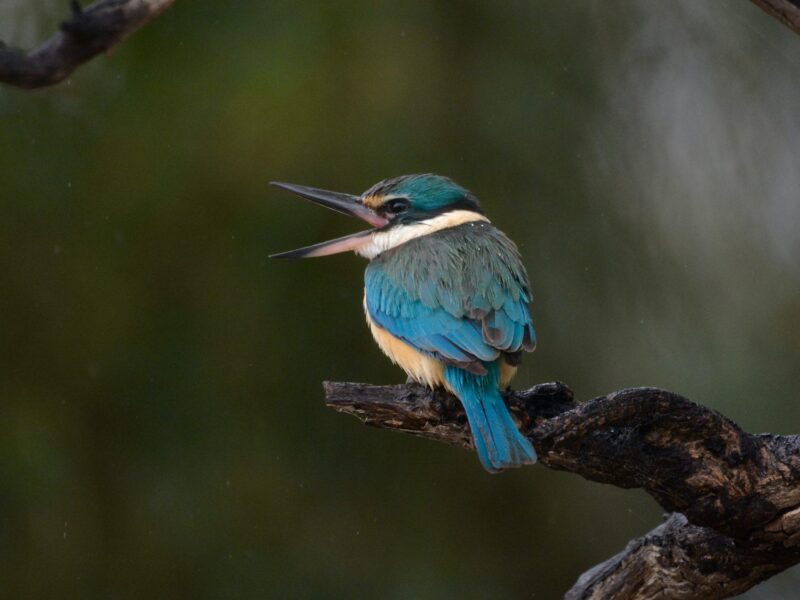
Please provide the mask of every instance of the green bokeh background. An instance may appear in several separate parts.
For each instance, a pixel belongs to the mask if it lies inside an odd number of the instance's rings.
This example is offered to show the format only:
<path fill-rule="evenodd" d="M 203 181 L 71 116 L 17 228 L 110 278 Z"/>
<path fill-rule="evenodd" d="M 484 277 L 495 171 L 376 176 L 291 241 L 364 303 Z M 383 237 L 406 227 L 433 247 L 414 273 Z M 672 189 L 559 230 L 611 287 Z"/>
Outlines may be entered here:
<path fill-rule="evenodd" d="M 181 2 L 105 58 L 96 59 L 56 89 L 0 92 L 0 597 L 68 598 L 559 597 L 582 572 L 658 524 L 662 513 L 650 497 L 536 467 L 490 477 L 468 452 L 368 428 L 323 407 L 321 381 L 327 379 L 388 383 L 405 379 L 377 350 L 362 320 L 362 259 L 346 256 L 297 263 L 269 261 L 266 255 L 354 231 L 360 225 L 267 187 L 275 179 L 358 193 L 379 179 L 417 171 L 448 174 L 477 194 L 495 223 L 519 243 L 533 282 L 539 347 L 520 371 L 516 386 L 563 379 L 583 399 L 625 387 L 651 384 L 674 390 L 729 415 L 749 431 L 800 432 L 796 384 L 800 363 L 800 39 L 745 0 L 711 1 L 438 2 L 193 2 Z M 66 2 L 6 0 L 0 8 L 0 39 L 26 48 L 47 37 L 67 11 Z M 750 598 L 791 598 L 800 576 L 791 570 L 749 593 Z"/>

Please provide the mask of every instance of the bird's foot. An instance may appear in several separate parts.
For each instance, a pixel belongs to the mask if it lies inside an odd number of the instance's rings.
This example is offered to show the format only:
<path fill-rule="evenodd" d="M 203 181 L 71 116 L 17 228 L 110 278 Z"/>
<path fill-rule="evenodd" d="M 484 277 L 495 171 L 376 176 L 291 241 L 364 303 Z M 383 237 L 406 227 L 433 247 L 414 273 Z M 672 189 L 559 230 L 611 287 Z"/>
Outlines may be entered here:
<path fill-rule="evenodd" d="M 432 400 L 431 405 L 443 420 L 458 420 L 456 421 L 466 420 L 466 415 L 462 405 L 457 398 L 445 389 L 441 387 L 436 387 L 431 390 Z"/>

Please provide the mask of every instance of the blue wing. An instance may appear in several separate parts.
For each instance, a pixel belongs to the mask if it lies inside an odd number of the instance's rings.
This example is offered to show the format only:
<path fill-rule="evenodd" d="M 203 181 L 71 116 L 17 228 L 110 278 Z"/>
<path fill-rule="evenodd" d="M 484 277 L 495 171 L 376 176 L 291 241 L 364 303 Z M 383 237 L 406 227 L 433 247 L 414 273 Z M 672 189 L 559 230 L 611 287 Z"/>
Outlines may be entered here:
<path fill-rule="evenodd" d="M 482 362 L 494 361 L 503 353 L 513 354 L 523 349 L 533 350 L 535 338 L 528 308 L 530 297 L 526 276 L 513 243 L 488 223 L 482 224 L 480 228 L 459 226 L 415 239 L 383 254 L 372 261 L 365 272 L 366 307 L 370 317 L 378 325 L 422 352 L 478 373 L 484 373 Z"/>

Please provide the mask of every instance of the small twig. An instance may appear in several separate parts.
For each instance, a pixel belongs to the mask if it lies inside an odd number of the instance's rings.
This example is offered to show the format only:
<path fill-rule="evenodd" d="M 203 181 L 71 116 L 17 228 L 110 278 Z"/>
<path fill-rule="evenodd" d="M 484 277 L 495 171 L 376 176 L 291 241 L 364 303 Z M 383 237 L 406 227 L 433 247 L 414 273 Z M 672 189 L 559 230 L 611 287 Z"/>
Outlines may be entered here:
<path fill-rule="evenodd" d="M 778 20 L 796 33 L 800 34 L 800 0 L 750 0 L 768 14 Z"/>
<path fill-rule="evenodd" d="M 0 41 L 0 82 L 26 89 L 33 89 L 54 85 L 64 80 L 81 65 L 100 53 L 106 52 L 170 7 L 176 0 L 101 0 L 83 9 L 76 0 L 70 2 L 72 17 L 63 23 L 60 30 L 38 47 L 28 52 L 6 47 Z"/>
<path fill-rule="evenodd" d="M 669 512 L 682 514 L 628 547 L 626 551 L 581 577 L 571 598 L 697 598 L 684 590 L 704 590 L 698 596 L 721 598 L 736 594 L 800 561 L 800 436 L 749 435 L 721 414 L 665 390 L 642 388 L 623 390 L 576 405 L 569 389 L 561 383 L 541 384 L 524 392 L 508 392 L 505 397 L 512 413 L 519 419 L 523 433 L 532 441 L 543 465 L 623 488 L 643 488 Z M 369 425 L 400 431 L 471 449 L 469 428 L 458 400 L 441 391 L 433 392 L 419 385 L 380 386 L 325 382 L 326 402 L 333 409 L 356 416 Z"/>

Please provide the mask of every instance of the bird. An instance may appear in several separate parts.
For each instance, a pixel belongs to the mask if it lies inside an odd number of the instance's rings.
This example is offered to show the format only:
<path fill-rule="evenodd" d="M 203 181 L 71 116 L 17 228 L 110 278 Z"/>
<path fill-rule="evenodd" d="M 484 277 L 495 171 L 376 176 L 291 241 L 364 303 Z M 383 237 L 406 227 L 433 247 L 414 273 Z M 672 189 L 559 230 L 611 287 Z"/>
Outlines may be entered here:
<path fill-rule="evenodd" d="M 273 185 L 335 211 L 359 218 L 372 225 L 371 229 L 291 251 L 274 254 L 270 258 L 299 258 L 320 257 L 351 251 L 369 260 L 365 271 L 363 305 L 369 330 L 383 353 L 406 372 L 409 380 L 454 394 L 463 405 L 478 457 L 486 470 L 492 473 L 537 462 L 537 455 L 530 441 L 520 433 L 501 396 L 520 364 L 523 351 L 534 351 L 536 339 L 529 308 L 531 297 L 529 280 L 516 244 L 490 222 L 475 195 L 446 176 L 432 174 L 413 174 L 382 180 L 359 196 L 288 183 L 271 181 Z"/>

